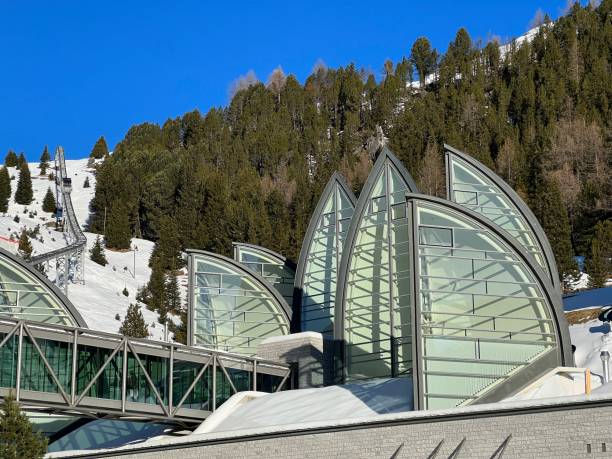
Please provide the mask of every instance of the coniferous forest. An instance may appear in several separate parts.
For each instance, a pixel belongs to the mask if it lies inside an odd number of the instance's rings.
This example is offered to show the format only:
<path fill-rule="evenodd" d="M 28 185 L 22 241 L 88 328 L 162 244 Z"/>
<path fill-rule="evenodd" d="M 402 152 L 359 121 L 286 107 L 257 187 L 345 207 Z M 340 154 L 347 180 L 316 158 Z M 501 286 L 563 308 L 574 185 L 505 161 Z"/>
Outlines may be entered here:
<path fill-rule="evenodd" d="M 376 140 L 383 137 L 416 179 L 423 192 L 444 195 L 443 142 L 467 152 L 497 172 L 523 196 L 547 231 L 561 272 L 569 275 L 575 270 L 574 254 L 589 255 L 596 223 L 608 221 L 612 216 L 612 0 L 605 0 L 598 6 L 574 6 L 554 23 L 544 16 L 535 38 L 520 45 L 474 42 L 465 29 L 460 29 L 444 54 L 433 49 L 425 36 L 406 46 L 406 56 L 398 62 L 385 61 L 379 78 L 353 64 L 335 69 L 318 64 L 303 84 L 278 68 L 262 83 L 251 74 L 237 81 L 229 105 L 204 112 L 194 111 L 160 125 L 147 123 L 133 126 L 107 159 L 98 165 L 95 197 L 91 205 L 90 230 L 102 233 L 105 226 L 107 247 L 126 248 L 132 236 L 158 241 L 156 252 L 171 260 L 180 248 L 199 248 L 230 255 L 232 240 L 263 245 L 296 260 L 312 210 L 331 173 L 339 169 L 358 194 L 371 166 Z"/>

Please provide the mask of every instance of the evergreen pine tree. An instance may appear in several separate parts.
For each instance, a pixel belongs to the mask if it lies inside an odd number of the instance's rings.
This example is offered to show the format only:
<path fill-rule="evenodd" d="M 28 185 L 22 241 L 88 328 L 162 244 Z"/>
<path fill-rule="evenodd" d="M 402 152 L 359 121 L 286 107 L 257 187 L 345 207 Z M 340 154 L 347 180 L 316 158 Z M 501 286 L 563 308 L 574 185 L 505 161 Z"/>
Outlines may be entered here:
<path fill-rule="evenodd" d="M 436 51 L 432 49 L 429 40 L 425 37 L 419 37 L 412 46 L 410 59 L 417 71 L 421 87 L 424 87 L 426 76 L 430 74 L 434 70 L 437 57 Z"/>
<path fill-rule="evenodd" d="M 2 167 L 0 170 L 0 212 L 4 213 L 8 211 L 8 203 L 10 199 L 11 195 L 11 182 L 7 167 Z"/>
<path fill-rule="evenodd" d="M 43 162 L 48 163 L 51 159 L 51 157 L 48 150 L 48 146 L 46 144 L 43 151 L 43 152 L 41 155 L 40 161 Z"/>
<path fill-rule="evenodd" d="M 20 168 L 23 164 L 27 164 L 27 160 L 25 157 L 23 152 L 21 152 L 18 157 L 16 166 Z"/>
<path fill-rule="evenodd" d="M 166 277 L 167 277 L 165 285 L 165 292 L 166 302 L 168 310 L 174 314 L 178 314 L 181 309 L 181 297 L 178 283 L 177 278 L 173 273 L 169 273 Z"/>
<path fill-rule="evenodd" d="M 175 325 L 173 321 L 169 321 L 169 329 L 173 332 L 174 336 L 174 342 L 182 344 L 187 344 L 187 314 L 185 310 L 181 310 L 180 315 L 179 313 L 181 322 L 179 326 Z"/>
<path fill-rule="evenodd" d="M 149 300 L 148 307 L 152 310 L 157 311 L 159 315 L 159 322 L 163 324 L 166 320 L 168 308 L 166 295 L 167 291 L 166 286 L 166 280 L 165 271 L 159 261 L 153 264 L 150 278 L 147 287 L 147 291 Z"/>
<path fill-rule="evenodd" d="M 27 162 L 24 162 L 20 167 L 20 174 L 15 195 L 15 201 L 19 204 L 28 205 L 32 202 L 33 198 L 33 194 L 31 178 L 30 171 Z"/>
<path fill-rule="evenodd" d="M 50 157 L 47 146 L 45 146 L 42 154 L 40 160 L 39 167 L 40 171 L 40 175 L 46 175 L 49 165 Z"/>
<path fill-rule="evenodd" d="M 161 263 L 164 270 L 175 270 L 179 268 L 183 265 L 183 261 L 181 257 L 181 248 L 179 230 L 175 219 L 167 216 L 161 216 L 159 226 L 159 239 L 155 245 L 149 261 L 150 268 L 157 262 Z"/>
<path fill-rule="evenodd" d="M 48 189 L 43 200 L 42 207 L 43 212 L 54 213 L 56 210 L 56 203 L 54 195 L 54 194 L 49 186 Z"/>
<path fill-rule="evenodd" d="M 107 266 L 108 262 L 105 256 L 104 249 L 101 242 L 100 236 L 97 236 L 94 244 L 90 250 L 90 259 L 96 263 L 102 266 Z"/>
<path fill-rule="evenodd" d="M 544 230 L 550 242 L 557 264 L 561 281 L 566 285 L 566 282 L 577 274 L 577 267 L 571 242 L 571 229 L 568 216 L 567 209 L 562 205 L 560 189 L 556 180 L 545 180 L 541 180 L 541 185 L 536 193 L 537 199 L 535 210 Z"/>
<path fill-rule="evenodd" d="M 19 238 L 18 251 L 21 257 L 27 260 L 30 258 L 33 250 L 29 237 L 25 228 L 24 227 Z"/>
<path fill-rule="evenodd" d="M 25 414 L 21 412 L 20 408 L 12 392 L 5 397 L 0 405 L 0 457 L 9 459 L 42 459 L 47 451 L 47 438 L 39 432 L 35 431 L 33 426 Z"/>
<path fill-rule="evenodd" d="M 5 158 L 5 166 L 8 167 L 17 167 L 18 163 L 18 159 L 16 154 L 13 150 L 9 150 Z"/>
<path fill-rule="evenodd" d="M 589 256 L 586 261 L 586 271 L 589 275 L 589 288 L 596 288 L 604 287 L 607 281 L 612 275 L 612 219 L 607 221 L 597 223 L 591 244 L 591 248 Z"/>
<path fill-rule="evenodd" d="M 119 333 L 125 336 L 136 338 L 145 338 L 149 336 L 148 330 L 138 303 L 129 305 L 124 321 L 119 329 Z"/>
<path fill-rule="evenodd" d="M 109 154 L 108 148 L 104 136 L 101 136 L 96 142 L 90 154 L 90 158 L 101 159 L 107 157 Z"/>
<path fill-rule="evenodd" d="M 116 201 L 112 207 L 111 207 L 106 225 L 105 240 L 105 244 L 107 248 L 120 249 L 126 249 L 130 247 L 131 235 L 131 228 L 127 208 L 123 203 Z"/>

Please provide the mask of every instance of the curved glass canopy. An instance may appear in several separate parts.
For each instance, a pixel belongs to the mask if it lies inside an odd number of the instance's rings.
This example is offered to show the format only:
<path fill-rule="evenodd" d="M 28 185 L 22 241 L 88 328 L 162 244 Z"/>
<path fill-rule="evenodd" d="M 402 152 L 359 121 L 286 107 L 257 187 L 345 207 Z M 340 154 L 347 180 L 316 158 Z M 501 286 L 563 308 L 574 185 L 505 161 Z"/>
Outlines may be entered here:
<path fill-rule="evenodd" d="M 548 278 L 535 261 L 510 235 L 476 214 L 453 203 L 430 197 L 411 195 L 408 200 L 408 212 L 414 222 L 411 240 L 415 255 L 415 290 L 417 326 L 417 353 L 420 357 L 417 385 L 422 408 L 428 409 L 452 407 L 478 402 L 498 400 L 511 393 L 533 377 L 551 368 L 572 362 L 567 329 L 560 300 Z"/>
<path fill-rule="evenodd" d="M 86 328 L 86 323 L 78 312 L 65 296 L 40 273 L 29 264 L 0 248 L 0 315 L 17 319 L 48 323 L 81 327 Z"/>
<path fill-rule="evenodd" d="M 275 287 L 281 294 L 290 306 L 293 302 L 293 293 L 296 267 L 294 263 L 277 253 L 264 247 L 243 243 L 238 243 L 234 242 L 234 259 L 246 266 L 254 272 L 262 277 Z"/>
<path fill-rule="evenodd" d="M 188 344 L 247 355 L 254 355 L 260 342 L 266 338 L 288 334 L 291 317 L 291 310 L 279 292 L 260 276 L 234 260 L 215 254 L 202 251 L 188 250 L 189 272 L 189 321 Z"/>
<path fill-rule="evenodd" d="M 491 170 L 468 155 L 445 144 L 446 154 L 447 192 L 449 200 L 473 210 L 489 219 L 512 235 L 525 249 L 531 253 L 539 265 L 549 276 L 554 286 L 559 289 L 559 279 L 553 253 L 548 240 L 540 224 L 529 208 L 513 189 Z"/>
<path fill-rule="evenodd" d="M 410 274 L 409 223 L 407 218 L 405 196 L 407 192 L 417 192 L 416 184 L 406 169 L 388 148 L 383 148 L 377 159 L 359 198 L 346 238 L 338 280 L 336 299 L 336 319 L 334 335 L 337 341 L 345 343 L 341 355 L 344 380 L 410 375 L 412 371 L 412 334 Z"/>
<path fill-rule="evenodd" d="M 343 245 L 355 207 L 355 197 L 341 175 L 334 173 L 325 187 L 310 221 L 303 243 L 299 259 L 295 285 L 296 291 L 296 301 L 299 301 L 300 319 L 300 330 L 320 332 L 325 336 L 332 337 L 333 331 L 337 273 L 342 253 Z"/>

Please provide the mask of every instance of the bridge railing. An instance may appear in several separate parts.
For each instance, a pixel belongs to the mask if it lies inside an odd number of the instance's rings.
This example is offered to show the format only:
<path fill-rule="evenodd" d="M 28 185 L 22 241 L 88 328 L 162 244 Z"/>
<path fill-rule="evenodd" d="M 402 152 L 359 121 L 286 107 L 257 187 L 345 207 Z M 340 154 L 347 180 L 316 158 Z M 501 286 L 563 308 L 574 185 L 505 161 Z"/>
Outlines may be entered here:
<path fill-rule="evenodd" d="M 80 413 L 91 416 L 145 418 L 186 425 L 200 422 L 236 392 L 247 390 L 274 392 L 288 387 L 290 369 L 286 365 L 250 357 L 169 343 L 138 339 L 85 329 L 0 318 L 0 396 L 5 396 L 12 391 L 20 403 L 31 409 L 50 410 L 55 412 Z"/>

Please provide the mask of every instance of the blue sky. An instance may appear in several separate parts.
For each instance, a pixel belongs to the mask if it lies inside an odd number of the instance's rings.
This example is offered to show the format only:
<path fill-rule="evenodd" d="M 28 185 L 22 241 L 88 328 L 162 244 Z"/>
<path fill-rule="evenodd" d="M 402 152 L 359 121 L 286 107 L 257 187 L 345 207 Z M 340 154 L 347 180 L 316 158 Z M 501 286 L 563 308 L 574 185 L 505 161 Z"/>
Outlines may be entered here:
<path fill-rule="evenodd" d="M 112 148 L 132 125 L 146 121 L 162 123 L 167 119 L 197 108 L 204 112 L 213 106 L 225 105 L 228 100 L 228 87 L 239 76 L 252 69 L 262 81 L 279 65 L 303 82 L 319 58 L 332 67 L 351 63 L 380 72 L 385 59 L 397 60 L 408 54 L 414 39 L 425 34 L 438 50 L 444 50 L 459 28 L 465 27 L 474 39 L 497 35 L 503 38 L 517 36 L 525 32 L 537 9 L 542 9 L 555 19 L 565 6 L 565 0 L 508 1 L 406 1 L 366 2 L 359 0 L 345 3 L 315 0 L 294 2 L 255 2 L 155 1 L 28 1 L 0 0 L 0 159 L 11 148 L 25 153 L 31 161 L 37 160 L 45 143 L 52 148 L 61 143 L 70 158 L 87 157 L 97 137 L 104 135 Z"/>

